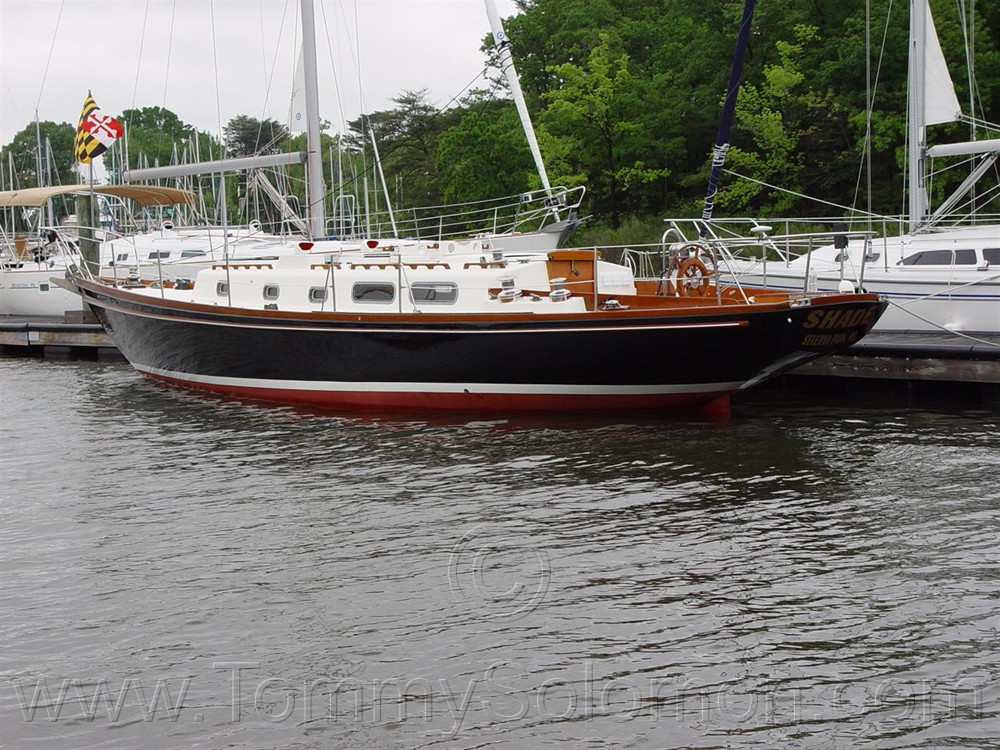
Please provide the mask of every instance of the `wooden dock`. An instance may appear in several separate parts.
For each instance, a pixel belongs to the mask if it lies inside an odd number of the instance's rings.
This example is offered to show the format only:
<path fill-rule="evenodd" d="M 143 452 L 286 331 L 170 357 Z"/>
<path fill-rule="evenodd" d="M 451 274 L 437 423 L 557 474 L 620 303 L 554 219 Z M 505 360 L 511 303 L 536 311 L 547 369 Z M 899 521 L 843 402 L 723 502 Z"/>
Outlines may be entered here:
<path fill-rule="evenodd" d="M 964 383 L 979 389 L 992 401 L 1000 400 L 1000 335 L 984 335 L 968 336 L 960 334 L 909 332 L 873 332 L 846 351 L 810 362 L 785 375 L 786 380 L 805 378 L 827 378 L 850 379 L 860 386 L 862 381 L 895 381 L 909 383 Z M 93 316 L 85 317 L 81 311 L 65 318 L 28 318 L 0 317 L 0 349 L 5 353 L 57 354 L 73 356 L 102 356 L 121 357 L 113 343 Z"/>
<path fill-rule="evenodd" d="M 956 334 L 899 331 L 871 333 L 847 350 L 812 361 L 783 375 L 780 380 L 784 387 L 794 390 L 807 390 L 846 395 L 880 393 L 889 397 L 917 398 L 928 397 L 971 403 L 1000 405 L 1000 335 L 967 336 Z"/>
<path fill-rule="evenodd" d="M 804 375 L 889 380 L 964 382 L 1000 385 L 1000 335 L 974 335 L 915 332 L 871 332 L 859 342 L 843 352 L 825 357 L 806 364 L 793 371 L 797 375 Z"/>
<path fill-rule="evenodd" d="M 121 355 L 103 328 L 92 315 L 81 312 L 57 317 L 26 317 L 0 316 L 0 349 L 4 353 L 27 353 L 40 356 L 52 354 L 75 356 L 106 356 L 120 358 Z"/>

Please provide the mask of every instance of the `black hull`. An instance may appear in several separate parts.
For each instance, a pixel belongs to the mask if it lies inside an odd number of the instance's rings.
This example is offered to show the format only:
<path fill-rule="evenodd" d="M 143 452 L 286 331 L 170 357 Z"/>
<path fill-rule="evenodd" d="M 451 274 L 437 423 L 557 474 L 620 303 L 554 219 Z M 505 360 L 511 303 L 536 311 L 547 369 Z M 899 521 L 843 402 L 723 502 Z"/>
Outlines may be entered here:
<path fill-rule="evenodd" d="M 860 338 L 874 324 L 884 304 L 872 298 L 845 297 L 843 302 L 823 305 L 855 325 L 817 336 L 814 307 L 715 308 L 695 314 L 635 314 L 572 316 L 470 316 L 461 320 L 432 315 L 358 317 L 246 311 L 159 301 L 83 280 L 78 286 L 126 358 L 143 374 L 162 381 L 250 399 L 333 408 L 512 410 L 525 409 L 623 409 L 707 404 Z"/>

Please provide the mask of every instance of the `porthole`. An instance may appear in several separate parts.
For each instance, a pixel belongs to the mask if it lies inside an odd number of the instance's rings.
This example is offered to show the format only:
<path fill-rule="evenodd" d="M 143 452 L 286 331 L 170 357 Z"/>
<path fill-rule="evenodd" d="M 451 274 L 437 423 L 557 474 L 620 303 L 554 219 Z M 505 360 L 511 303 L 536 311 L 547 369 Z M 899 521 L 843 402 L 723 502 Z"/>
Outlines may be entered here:
<path fill-rule="evenodd" d="M 372 283 L 360 282 L 354 284 L 352 288 L 352 300 L 359 303 L 368 303 L 385 304 L 393 302 L 395 297 L 395 285 L 388 283 Z"/>
<path fill-rule="evenodd" d="M 411 285 L 410 290 L 411 300 L 416 304 L 438 304 L 447 305 L 456 304 L 458 297 L 458 284 L 451 282 L 416 282 Z"/>

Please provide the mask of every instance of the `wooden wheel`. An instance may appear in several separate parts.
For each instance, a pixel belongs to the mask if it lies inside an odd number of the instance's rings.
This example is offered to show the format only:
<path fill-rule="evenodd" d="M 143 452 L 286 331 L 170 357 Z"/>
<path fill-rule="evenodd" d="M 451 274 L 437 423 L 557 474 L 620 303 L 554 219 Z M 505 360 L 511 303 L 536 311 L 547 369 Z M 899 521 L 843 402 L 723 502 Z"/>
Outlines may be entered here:
<path fill-rule="evenodd" d="M 678 296 L 704 297 L 708 292 L 710 281 L 710 275 L 709 270 L 705 263 L 698 257 L 691 257 L 682 261 L 678 267 L 676 288 Z"/>

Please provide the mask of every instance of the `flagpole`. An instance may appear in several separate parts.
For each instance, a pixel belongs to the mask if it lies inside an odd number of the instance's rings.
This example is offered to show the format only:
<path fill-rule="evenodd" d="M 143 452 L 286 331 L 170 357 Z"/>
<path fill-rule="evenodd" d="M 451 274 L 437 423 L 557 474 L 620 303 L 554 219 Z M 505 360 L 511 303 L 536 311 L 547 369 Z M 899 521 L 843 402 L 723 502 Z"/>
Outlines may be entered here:
<path fill-rule="evenodd" d="M 88 162 L 88 179 L 90 191 L 88 203 L 89 221 L 90 231 L 92 235 L 91 246 L 93 252 L 96 257 L 97 268 L 93 273 L 98 276 L 100 272 L 100 254 L 99 247 L 97 243 L 97 233 L 95 225 L 94 208 L 96 198 L 93 190 L 94 186 L 93 159 Z"/>
<path fill-rule="evenodd" d="M 93 177 L 93 156 L 88 161 L 88 183 L 89 187 L 88 210 L 88 220 L 89 232 L 92 238 L 90 244 L 91 252 L 97 249 L 96 240 L 96 231 L 94 228 L 94 213 L 93 208 L 95 197 L 93 189 L 94 184 Z M 99 250 L 97 254 L 98 270 L 97 275 L 99 275 Z M 88 89 L 88 97 L 92 97 L 92 92 Z"/>
<path fill-rule="evenodd" d="M 88 164 L 88 193 L 77 197 L 77 221 L 80 237 L 81 263 L 85 273 L 89 275 L 100 275 L 100 252 L 97 236 L 96 197 L 94 191 L 94 172 L 93 159 L 109 150 L 116 140 L 124 135 L 124 130 L 121 124 L 112 117 L 98 115 L 99 108 L 93 100 L 92 93 L 89 89 L 81 113 L 74 141 L 74 154 L 77 162 Z M 88 204 L 87 211 L 83 210 L 81 202 L 86 200 Z M 92 273 L 88 264 L 97 269 Z"/>

